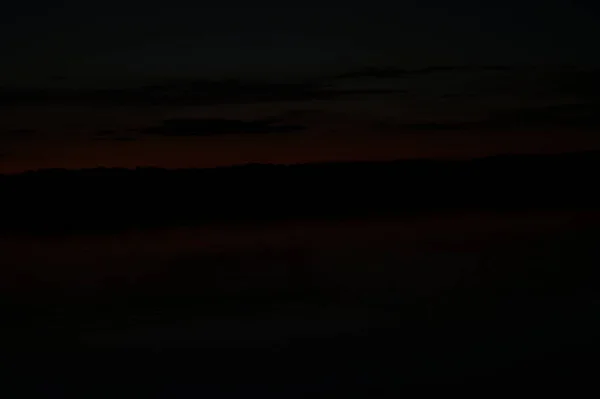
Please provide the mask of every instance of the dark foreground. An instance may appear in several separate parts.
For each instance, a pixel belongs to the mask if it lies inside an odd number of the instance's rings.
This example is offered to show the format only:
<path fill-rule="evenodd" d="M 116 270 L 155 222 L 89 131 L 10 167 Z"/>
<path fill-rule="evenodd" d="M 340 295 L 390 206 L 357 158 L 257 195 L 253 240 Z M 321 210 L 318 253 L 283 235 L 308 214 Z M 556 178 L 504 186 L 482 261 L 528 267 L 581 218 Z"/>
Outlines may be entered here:
<path fill-rule="evenodd" d="M 507 228 L 480 216 L 488 228 L 481 230 L 455 225 L 457 229 L 408 239 L 399 230 L 383 227 L 370 245 L 356 247 L 375 231 L 359 225 L 360 237 L 345 236 L 335 245 L 305 227 L 306 246 L 276 250 L 225 250 L 164 257 L 142 264 L 105 265 L 102 273 L 37 273 L 3 268 L 3 353 L 12 370 L 4 378 L 17 383 L 20 393 L 32 390 L 55 395 L 70 390 L 86 397 L 95 394 L 108 397 L 152 394 L 161 397 L 183 397 L 229 393 L 236 396 L 270 393 L 279 397 L 304 397 L 312 393 L 342 391 L 366 397 L 393 395 L 414 384 L 458 383 L 472 385 L 487 383 L 491 387 L 520 382 L 551 384 L 594 381 L 600 350 L 600 297 L 597 292 L 600 230 L 595 213 L 571 211 L 560 216 L 523 214 L 495 215 L 494 220 L 514 220 Z M 405 229 L 418 235 L 418 224 Z"/>
<path fill-rule="evenodd" d="M 304 397 L 313 393 L 344 392 L 366 397 L 396 394 L 404 387 L 416 384 L 458 383 L 494 387 L 518 382 L 555 383 L 594 380 L 600 355 L 600 247 L 599 198 L 596 181 L 600 152 L 558 155 L 502 157 L 461 162 L 429 161 L 289 166 L 259 165 L 213 170 L 131 170 L 43 171 L 0 178 L 4 196 L 0 227 L 0 301 L 3 360 L 11 368 L 2 378 L 15 384 L 22 397 L 30 390 L 61 397 L 63 390 L 77 390 L 79 395 L 184 397 L 228 393 L 238 396 L 271 393 L 278 397 Z"/>

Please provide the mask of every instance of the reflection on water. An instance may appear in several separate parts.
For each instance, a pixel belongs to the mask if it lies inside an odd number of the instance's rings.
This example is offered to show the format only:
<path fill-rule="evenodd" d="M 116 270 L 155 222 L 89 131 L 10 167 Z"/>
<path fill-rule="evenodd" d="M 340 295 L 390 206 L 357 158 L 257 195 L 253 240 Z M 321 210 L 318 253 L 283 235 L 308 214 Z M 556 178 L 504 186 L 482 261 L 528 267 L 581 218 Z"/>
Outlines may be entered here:
<path fill-rule="evenodd" d="M 97 345 L 210 345 L 220 342 L 226 347 L 250 339 L 277 339 L 305 334 L 328 334 L 341 331 L 354 333 L 375 327 L 395 326 L 404 331 L 414 317 L 417 325 L 434 316 L 440 323 L 447 319 L 452 327 L 459 316 L 478 320 L 504 305 L 509 314 L 523 308 L 528 320 L 540 304 L 550 301 L 546 308 L 554 318 L 557 302 L 571 314 L 597 297 L 599 247 L 598 214 L 574 212 L 488 213 L 335 222 L 275 224 L 262 226 L 220 226 L 122 232 L 117 234 L 52 237 L 10 237 L 0 241 L 2 260 L 0 282 L 1 304 L 7 325 L 26 326 L 37 325 L 41 330 L 37 339 L 56 336 L 57 340 L 74 339 Z"/>
<path fill-rule="evenodd" d="M 114 234 L 44 237 L 13 236 L 0 241 L 3 262 L 2 273 L 9 273 L 16 270 L 23 275 L 30 273 L 49 279 L 85 279 L 104 274 L 123 274 L 144 272 L 160 265 L 166 265 L 184 259 L 194 259 L 198 268 L 207 263 L 201 259 L 214 259 L 217 253 L 231 261 L 245 263 L 249 273 L 261 263 L 296 262 L 325 268 L 344 264 L 376 270 L 376 264 L 423 263 L 437 262 L 451 259 L 457 262 L 467 261 L 478 254 L 489 253 L 500 255 L 509 247 L 532 239 L 586 224 L 594 225 L 598 215 L 573 211 L 569 212 L 503 213 L 474 213 L 459 215 L 417 216 L 410 218 L 355 220 L 331 222 L 300 222 L 259 226 L 213 226 L 137 231 L 133 230 Z"/>

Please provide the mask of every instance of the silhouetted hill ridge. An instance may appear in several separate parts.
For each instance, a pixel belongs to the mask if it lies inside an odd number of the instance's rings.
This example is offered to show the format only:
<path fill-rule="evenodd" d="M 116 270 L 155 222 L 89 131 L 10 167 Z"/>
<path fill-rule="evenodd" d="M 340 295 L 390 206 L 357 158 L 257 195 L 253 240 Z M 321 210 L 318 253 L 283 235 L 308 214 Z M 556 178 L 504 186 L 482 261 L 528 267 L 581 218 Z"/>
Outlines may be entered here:
<path fill-rule="evenodd" d="M 253 164 L 205 169 L 165 169 L 149 167 L 131 169 L 117 168 L 99 168 L 75 170 L 50 169 L 0 176 L 3 201 L 1 231 L 105 229 L 223 222 L 264 221 L 290 219 L 335 218 L 402 213 L 488 209 L 520 209 L 566 207 L 598 207 L 600 196 L 595 188 L 596 171 L 600 169 L 600 152 L 587 152 L 546 155 L 504 155 L 464 161 L 424 160 L 404 160 L 388 162 L 356 162 L 283 165 Z"/>

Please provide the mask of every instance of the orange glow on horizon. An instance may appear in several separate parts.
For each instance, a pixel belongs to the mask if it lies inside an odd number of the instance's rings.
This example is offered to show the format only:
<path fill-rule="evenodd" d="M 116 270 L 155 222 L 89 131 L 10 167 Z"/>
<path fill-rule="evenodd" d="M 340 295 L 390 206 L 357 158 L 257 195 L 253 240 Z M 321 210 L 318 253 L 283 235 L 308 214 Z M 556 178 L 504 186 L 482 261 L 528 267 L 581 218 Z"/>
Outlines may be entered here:
<path fill-rule="evenodd" d="M 15 151 L 17 155 L 0 159 L 0 173 L 17 173 L 29 170 L 49 168 L 64 168 L 71 169 L 101 167 L 120 167 L 131 168 L 149 166 L 168 168 L 195 168 L 212 167 L 251 163 L 267 163 L 286 164 L 337 161 L 368 161 L 419 158 L 469 158 L 506 153 L 530 153 L 570 151 L 600 149 L 600 140 L 596 135 L 588 133 L 527 133 L 520 134 L 480 133 L 447 134 L 447 132 L 388 135 L 348 134 L 333 133 L 325 135 L 320 132 L 303 132 L 302 134 L 273 136 L 238 136 L 191 138 L 185 137 L 178 138 L 150 137 L 131 142 L 91 141 L 63 142 L 56 140 L 40 141 L 26 151 Z"/>

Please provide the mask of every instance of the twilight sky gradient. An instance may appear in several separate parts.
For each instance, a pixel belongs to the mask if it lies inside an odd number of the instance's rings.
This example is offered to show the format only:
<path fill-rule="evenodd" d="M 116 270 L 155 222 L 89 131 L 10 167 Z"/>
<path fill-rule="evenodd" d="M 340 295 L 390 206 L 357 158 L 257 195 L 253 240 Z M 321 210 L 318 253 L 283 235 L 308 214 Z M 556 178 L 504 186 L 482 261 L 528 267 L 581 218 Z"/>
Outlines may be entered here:
<path fill-rule="evenodd" d="M 54 2 L 37 0 L 4 4 L 0 10 L 0 55 L 0 173 L 50 167 L 139 166 L 189 167 L 254 162 L 301 162 L 344 159 L 383 159 L 413 157 L 469 157 L 493 153 L 550 151 L 600 148 L 599 124 L 600 55 L 593 49 L 600 36 L 598 4 L 584 1 L 454 1 L 428 0 L 395 2 L 375 0 L 359 3 L 320 1 L 287 2 L 230 0 L 208 5 L 203 2 L 75 1 Z"/>

